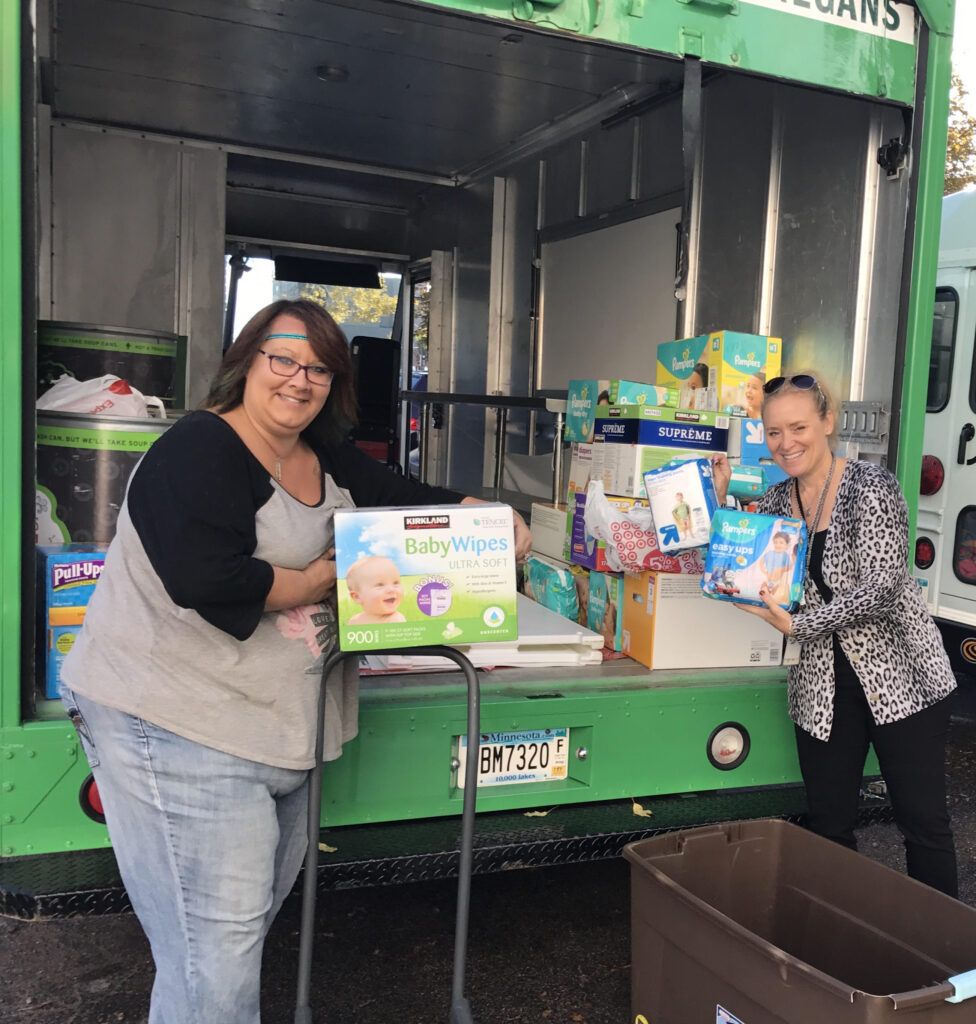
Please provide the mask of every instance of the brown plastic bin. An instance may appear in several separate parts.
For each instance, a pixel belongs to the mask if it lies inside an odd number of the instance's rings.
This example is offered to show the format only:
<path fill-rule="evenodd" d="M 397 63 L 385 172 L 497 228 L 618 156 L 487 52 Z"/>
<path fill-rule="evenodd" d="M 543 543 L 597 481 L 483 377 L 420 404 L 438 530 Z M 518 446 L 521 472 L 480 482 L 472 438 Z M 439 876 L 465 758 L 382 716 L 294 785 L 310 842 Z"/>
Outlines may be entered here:
<path fill-rule="evenodd" d="M 632 1020 L 637 1024 L 879 1024 L 890 1021 L 923 1024 L 976 1022 L 976 1001 L 946 1002 L 976 994 L 976 910 L 847 849 L 781 820 L 730 823 L 675 832 L 627 845 L 624 854 L 632 866 Z"/>

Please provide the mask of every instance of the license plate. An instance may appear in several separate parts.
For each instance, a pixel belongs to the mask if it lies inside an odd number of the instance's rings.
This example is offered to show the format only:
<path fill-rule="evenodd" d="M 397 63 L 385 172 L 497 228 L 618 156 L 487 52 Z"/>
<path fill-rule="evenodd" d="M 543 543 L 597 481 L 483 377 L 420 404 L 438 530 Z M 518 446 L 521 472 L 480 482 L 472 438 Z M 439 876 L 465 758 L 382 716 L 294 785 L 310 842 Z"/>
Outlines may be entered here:
<path fill-rule="evenodd" d="M 568 771 L 569 743 L 569 728 L 559 728 L 480 734 L 478 787 L 518 784 L 566 779 Z M 458 750 L 457 788 L 463 788 L 466 776 L 467 736 L 460 736 Z"/>

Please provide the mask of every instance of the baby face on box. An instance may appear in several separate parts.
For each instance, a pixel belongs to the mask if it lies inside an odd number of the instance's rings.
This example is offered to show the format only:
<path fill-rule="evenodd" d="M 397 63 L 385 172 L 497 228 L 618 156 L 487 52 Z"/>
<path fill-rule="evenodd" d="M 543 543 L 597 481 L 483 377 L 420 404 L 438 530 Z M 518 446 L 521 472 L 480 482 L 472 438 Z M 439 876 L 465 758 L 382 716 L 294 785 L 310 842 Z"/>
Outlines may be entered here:
<path fill-rule="evenodd" d="M 365 650 L 450 643 L 459 644 L 509 640 L 517 638 L 514 535 L 511 508 L 500 505 L 473 505 L 378 509 L 338 510 L 335 517 L 339 637 L 342 650 Z"/>

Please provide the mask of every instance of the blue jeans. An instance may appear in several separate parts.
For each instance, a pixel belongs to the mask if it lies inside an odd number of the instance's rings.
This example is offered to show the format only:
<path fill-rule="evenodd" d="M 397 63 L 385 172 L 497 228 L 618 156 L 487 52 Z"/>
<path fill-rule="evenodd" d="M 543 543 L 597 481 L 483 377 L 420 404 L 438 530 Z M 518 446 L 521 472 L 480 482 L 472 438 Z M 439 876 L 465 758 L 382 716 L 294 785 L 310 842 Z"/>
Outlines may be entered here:
<path fill-rule="evenodd" d="M 283 900 L 295 883 L 306 849 L 307 771 L 275 768 L 214 750 L 144 721 L 66 691 L 62 694 L 96 778 L 120 871 L 134 909 L 149 939 L 156 967 L 148 1024 L 259 1024 L 261 961 L 265 936 Z"/>

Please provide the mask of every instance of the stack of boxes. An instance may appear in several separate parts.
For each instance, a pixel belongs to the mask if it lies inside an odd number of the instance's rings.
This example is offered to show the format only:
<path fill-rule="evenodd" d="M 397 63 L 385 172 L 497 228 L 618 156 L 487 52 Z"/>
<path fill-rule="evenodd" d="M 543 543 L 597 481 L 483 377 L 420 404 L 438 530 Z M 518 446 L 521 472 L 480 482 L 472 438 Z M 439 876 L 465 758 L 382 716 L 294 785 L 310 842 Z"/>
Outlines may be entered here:
<path fill-rule="evenodd" d="M 533 505 L 532 528 L 535 547 L 577 572 L 581 623 L 605 635 L 608 647 L 625 653 L 653 669 L 751 666 L 780 664 L 781 636 L 761 620 L 701 595 L 704 549 L 689 549 L 678 557 L 661 554 L 653 533 L 639 541 L 655 549 L 653 570 L 627 575 L 609 572 L 605 544 L 586 534 L 584 519 L 588 481 L 599 480 L 612 508 L 627 513 L 636 505 L 647 506 L 643 473 L 671 464 L 727 452 L 734 467 L 736 491 L 747 500 L 758 498 L 779 474 L 763 442 L 759 412 L 764 381 L 780 373 L 781 344 L 779 339 L 723 331 L 659 345 L 655 384 L 618 380 L 576 380 L 569 382 L 565 439 L 572 444 L 566 507 Z"/>

